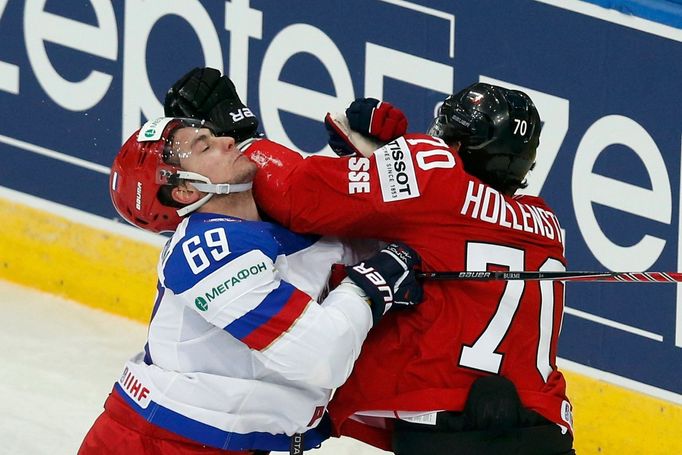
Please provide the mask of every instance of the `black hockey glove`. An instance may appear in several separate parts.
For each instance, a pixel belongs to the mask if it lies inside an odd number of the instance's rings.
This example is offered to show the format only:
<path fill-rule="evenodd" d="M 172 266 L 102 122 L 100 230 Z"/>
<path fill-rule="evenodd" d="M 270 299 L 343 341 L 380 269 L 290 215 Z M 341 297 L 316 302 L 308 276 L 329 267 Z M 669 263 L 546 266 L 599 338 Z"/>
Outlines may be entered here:
<path fill-rule="evenodd" d="M 222 76 L 218 70 L 211 68 L 194 68 L 178 80 L 167 92 L 164 103 L 164 112 L 167 117 L 188 117 L 206 120 L 212 123 L 216 130 L 216 134 L 234 137 L 237 142 L 256 136 L 259 122 L 249 108 L 242 103 L 231 80 L 226 76 Z"/>
<path fill-rule="evenodd" d="M 370 300 L 374 326 L 392 306 L 406 307 L 415 305 L 421 302 L 423 295 L 423 290 L 416 278 L 415 269 L 420 266 L 421 260 L 416 252 L 404 244 L 398 243 L 391 243 L 374 256 L 355 265 L 345 267 L 349 278 L 366 293 Z"/>
<path fill-rule="evenodd" d="M 345 112 L 351 129 L 361 133 L 378 139 L 383 142 L 388 142 L 406 134 L 408 122 L 405 114 L 399 109 L 395 107 L 390 103 L 372 98 L 359 98 L 352 102 Z"/>

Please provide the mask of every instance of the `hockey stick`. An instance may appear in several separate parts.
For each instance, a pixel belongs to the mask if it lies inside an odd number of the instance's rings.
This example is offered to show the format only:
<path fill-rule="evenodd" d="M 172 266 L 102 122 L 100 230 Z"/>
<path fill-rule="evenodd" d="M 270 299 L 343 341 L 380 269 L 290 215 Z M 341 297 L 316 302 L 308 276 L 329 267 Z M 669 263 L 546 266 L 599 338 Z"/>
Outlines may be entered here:
<path fill-rule="evenodd" d="M 678 272 L 595 272 L 591 271 L 561 272 L 517 271 L 435 271 L 417 273 L 417 278 L 427 280 L 467 280 L 480 281 L 503 280 L 518 280 L 537 281 L 541 280 L 564 281 L 618 282 L 635 283 L 682 283 L 682 273 Z"/>

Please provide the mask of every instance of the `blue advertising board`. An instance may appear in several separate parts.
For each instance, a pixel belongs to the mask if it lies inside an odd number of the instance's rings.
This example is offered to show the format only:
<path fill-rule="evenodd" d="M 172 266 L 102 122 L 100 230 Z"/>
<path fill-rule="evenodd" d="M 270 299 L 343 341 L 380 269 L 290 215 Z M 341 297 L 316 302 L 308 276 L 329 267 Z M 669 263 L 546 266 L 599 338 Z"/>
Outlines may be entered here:
<path fill-rule="evenodd" d="M 164 91 L 189 68 L 206 65 L 220 69 L 232 78 L 243 99 L 260 118 L 263 131 L 273 139 L 314 154 L 326 148 L 326 134 L 321 120 L 327 111 L 340 111 L 357 96 L 373 96 L 391 101 L 407 113 L 413 132 L 427 129 L 439 100 L 478 79 L 524 89 L 535 99 L 544 123 L 537 166 L 530 179 L 529 191 L 543 196 L 556 211 L 565 229 L 569 270 L 670 271 L 682 269 L 682 243 L 680 239 L 682 104 L 679 77 L 682 72 L 681 31 L 652 23 L 644 27 L 603 18 L 578 1 L 525 0 L 495 1 L 313 0 L 151 1 L 140 0 L 60 2 L 55 0 L 0 1 L 0 108 L 0 185 L 111 219 L 117 218 L 108 197 L 108 168 L 120 144 L 146 119 L 161 115 Z M 571 361 L 682 395 L 679 366 L 682 362 L 682 301 L 676 284 L 567 284 L 567 304 L 559 355 Z"/>

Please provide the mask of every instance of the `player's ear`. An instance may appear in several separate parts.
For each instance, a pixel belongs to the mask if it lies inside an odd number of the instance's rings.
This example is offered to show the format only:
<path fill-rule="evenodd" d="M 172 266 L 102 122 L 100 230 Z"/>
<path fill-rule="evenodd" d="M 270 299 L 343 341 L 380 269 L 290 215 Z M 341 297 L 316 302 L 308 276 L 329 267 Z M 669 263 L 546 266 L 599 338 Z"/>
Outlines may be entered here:
<path fill-rule="evenodd" d="M 173 200 L 182 204 L 187 205 L 195 202 L 200 199 L 201 195 L 199 191 L 191 185 L 187 185 L 184 181 L 177 186 L 172 189 L 171 194 Z"/>

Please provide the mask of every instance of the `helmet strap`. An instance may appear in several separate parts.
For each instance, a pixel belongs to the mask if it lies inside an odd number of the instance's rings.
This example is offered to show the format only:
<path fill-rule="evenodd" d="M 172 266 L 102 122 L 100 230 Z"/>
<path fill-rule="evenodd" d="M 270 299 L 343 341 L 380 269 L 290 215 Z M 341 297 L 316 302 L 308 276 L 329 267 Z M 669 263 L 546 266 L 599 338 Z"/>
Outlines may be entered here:
<path fill-rule="evenodd" d="M 182 217 L 196 210 L 209 201 L 214 194 L 228 194 L 249 191 L 252 187 L 252 182 L 237 184 L 231 184 L 227 183 L 217 184 L 212 183 L 208 178 L 198 173 L 183 171 L 176 172 L 177 177 L 181 179 L 192 180 L 189 183 L 199 191 L 207 193 L 204 197 L 192 203 L 177 210 L 178 215 Z"/>
<path fill-rule="evenodd" d="M 191 204 L 190 204 L 179 209 L 177 209 L 177 213 L 181 218 L 196 210 L 205 204 L 213 195 L 213 193 L 207 193 L 205 196 Z"/>

